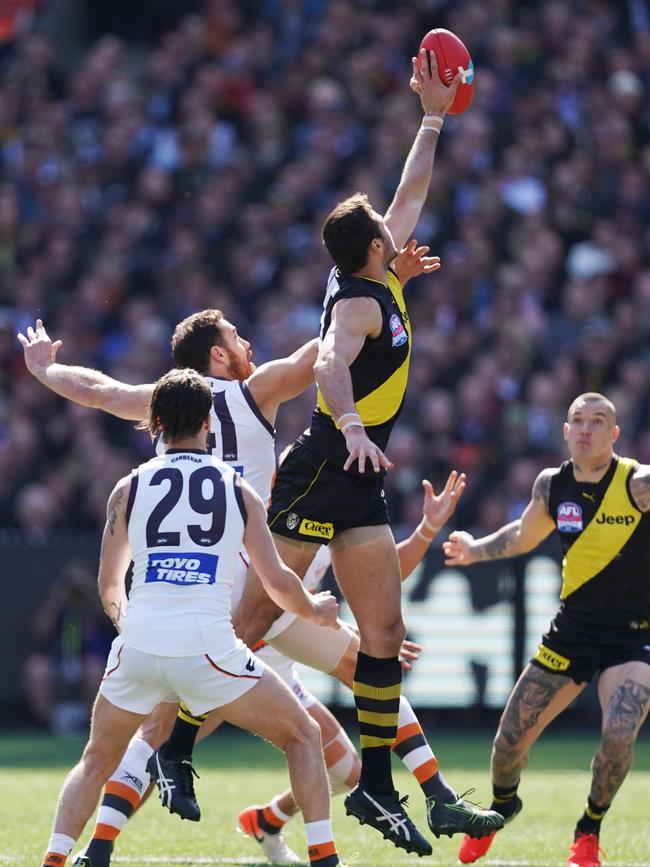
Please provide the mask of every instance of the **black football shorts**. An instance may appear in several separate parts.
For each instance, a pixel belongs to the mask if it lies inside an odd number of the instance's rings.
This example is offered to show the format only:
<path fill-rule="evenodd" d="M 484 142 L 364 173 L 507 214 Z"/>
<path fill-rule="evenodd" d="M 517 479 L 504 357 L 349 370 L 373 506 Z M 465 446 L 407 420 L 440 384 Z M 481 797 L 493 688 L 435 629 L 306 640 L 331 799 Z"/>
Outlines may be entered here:
<path fill-rule="evenodd" d="M 590 682 L 595 673 L 631 661 L 641 661 L 650 665 L 650 630 L 635 630 L 609 629 L 572 623 L 560 614 L 552 622 L 548 632 L 543 635 L 542 642 L 530 662 L 546 671 L 571 677 L 576 683 Z"/>
<path fill-rule="evenodd" d="M 294 540 L 327 544 L 337 535 L 353 528 L 390 524 L 383 489 L 383 476 L 374 474 L 365 477 L 345 471 L 300 443 L 295 443 L 279 469 L 272 492 L 271 504 L 268 511 L 268 525 L 272 532 Z"/>

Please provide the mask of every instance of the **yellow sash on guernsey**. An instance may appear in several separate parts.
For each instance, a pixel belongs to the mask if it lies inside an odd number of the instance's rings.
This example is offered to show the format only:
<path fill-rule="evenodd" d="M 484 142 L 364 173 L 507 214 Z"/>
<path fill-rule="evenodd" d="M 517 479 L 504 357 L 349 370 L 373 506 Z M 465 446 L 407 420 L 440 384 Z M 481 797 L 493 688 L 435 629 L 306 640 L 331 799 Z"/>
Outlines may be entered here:
<path fill-rule="evenodd" d="M 595 515 L 566 553 L 563 561 L 562 578 L 563 582 L 560 598 L 564 599 L 598 574 L 609 564 L 625 545 L 638 525 L 642 513 L 631 503 L 626 484 L 629 471 L 637 464 L 633 459 L 619 458 L 615 472 Z"/>
<path fill-rule="evenodd" d="M 407 386 L 410 359 L 411 337 L 411 326 L 407 316 L 402 286 L 394 273 L 389 270 L 387 284 L 404 320 L 408 336 L 409 354 L 400 367 L 373 391 L 356 402 L 355 407 L 365 426 L 374 426 L 383 424 L 395 416 L 401 406 Z M 317 402 L 319 409 L 328 415 L 332 415 L 319 389 L 317 397 Z"/>

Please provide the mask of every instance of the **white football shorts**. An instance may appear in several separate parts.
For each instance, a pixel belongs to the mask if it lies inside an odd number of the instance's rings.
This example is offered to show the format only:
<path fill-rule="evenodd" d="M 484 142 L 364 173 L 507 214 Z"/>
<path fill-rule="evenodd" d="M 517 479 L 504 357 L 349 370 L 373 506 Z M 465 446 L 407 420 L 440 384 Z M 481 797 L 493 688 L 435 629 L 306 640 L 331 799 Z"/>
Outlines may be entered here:
<path fill-rule="evenodd" d="M 134 713 L 148 715 L 159 702 L 183 701 L 194 715 L 201 715 L 237 699 L 254 687 L 262 675 L 266 665 L 239 640 L 236 649 L 224 658 L 219 658 L 209 653 L 185 657 L 164 657 L 144 653 L 126 645 L 122 636 L 117 636 L 113 642 L 99 692 L 115 706 Z"/>

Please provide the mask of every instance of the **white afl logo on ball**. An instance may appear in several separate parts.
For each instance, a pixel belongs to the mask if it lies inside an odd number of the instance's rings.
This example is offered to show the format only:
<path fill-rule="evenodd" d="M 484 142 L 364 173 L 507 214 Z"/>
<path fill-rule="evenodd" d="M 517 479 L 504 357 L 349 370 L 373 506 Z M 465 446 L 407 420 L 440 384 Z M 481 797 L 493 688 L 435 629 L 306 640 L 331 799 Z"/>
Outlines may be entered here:
<path fill-rule="evenodd" d="M 289 530 L 294 529 L 298 525 L 299 521 L 299 516 L 295 513 L 290 513 L 287 517 L 286 521 L 286 525 Z"/>

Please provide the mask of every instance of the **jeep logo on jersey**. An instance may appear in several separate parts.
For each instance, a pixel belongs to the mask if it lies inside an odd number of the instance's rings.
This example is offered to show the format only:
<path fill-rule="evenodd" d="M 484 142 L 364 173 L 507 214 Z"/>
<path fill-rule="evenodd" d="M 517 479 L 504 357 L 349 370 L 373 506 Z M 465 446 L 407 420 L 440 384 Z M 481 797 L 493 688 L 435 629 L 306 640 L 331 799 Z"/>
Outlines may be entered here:
<path fill-rule="evenodd" d="M 392 337 L 392 346 L 395 347 L 403 345 L 408 340 L 408 335 L 400 318 L 397 314 L 393 314 L 390 318 L 389 324 L 390 326 Z"/>
<path fill-rule="evenodd" d="M 299 516 L 295 513 L 289 513 L 286 520 L 286 525 L 288 529 L 292 530 L 298 525 L 299 521 Z"/>
<path fill-rule="evenodd" d="M 581 532 L 583 528 L 582 510 L 580 506 L 572 502 L 563 502 L 558 506 L 557 513 L 557 527 L 560 532 Z"/>
<path fill-rule="evenodd" d="M 308 519 L 303 519 L 300 525 L 299 533 L 306 535 L 314 536 L 318 538 L 332 539 L 334 534 L 333 525 L 332 523 L 321 523 Z"/>
<path fill-rule="evenodd" d="M 195 585 L 210 585 L 215 583 L 218 560 L 218 555 L 203 553 L 179 553 L 171 556 L 158 553 L 149 555 L 145 579 L 145 583 L 159 583 L 174 584 L 178 586 Z"/>
<path fill-rule="evenodd" d="M 627 526 L 635 523 L 636 519 L 634 515 L 608 515 L 604 512 L 601 512 L 599 516 L 594 520 L 598 524 L 623 524 Z"/>

